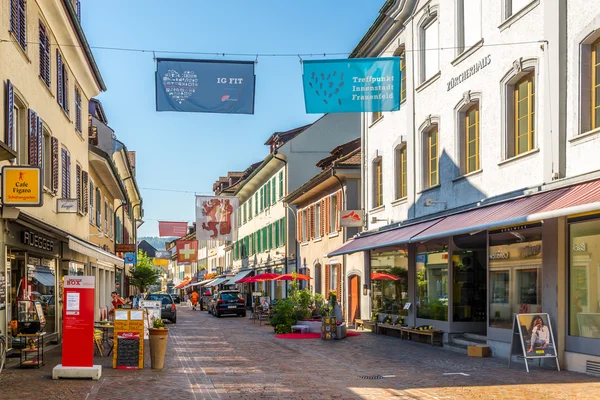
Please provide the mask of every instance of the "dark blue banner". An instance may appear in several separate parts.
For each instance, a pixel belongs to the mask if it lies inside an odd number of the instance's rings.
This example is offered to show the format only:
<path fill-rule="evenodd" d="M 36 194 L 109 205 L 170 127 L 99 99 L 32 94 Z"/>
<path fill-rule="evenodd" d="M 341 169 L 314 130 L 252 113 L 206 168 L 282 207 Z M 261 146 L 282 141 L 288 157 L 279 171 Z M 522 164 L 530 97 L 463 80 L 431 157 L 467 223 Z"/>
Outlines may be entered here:
<path fill-rule="evenodd" d="M 254 93 L 255 85 L 254 62 L 233 61 L 195 60 L 167 59 L 157 59 L 156 86 L 156 103 L 157 111 L 168 111 L 191 112 L 254 114 Z"/>
<path fill-rule="evenodd" d="M 400 88 L 401 82 L 400 57 L 390 57 L 388 58 L 348 59 L 336 60 L 303 60 L 303 83 L 305 99 L 306 113 L 312 113 L 367 112 L 390 111 L 400 110 Z"/>

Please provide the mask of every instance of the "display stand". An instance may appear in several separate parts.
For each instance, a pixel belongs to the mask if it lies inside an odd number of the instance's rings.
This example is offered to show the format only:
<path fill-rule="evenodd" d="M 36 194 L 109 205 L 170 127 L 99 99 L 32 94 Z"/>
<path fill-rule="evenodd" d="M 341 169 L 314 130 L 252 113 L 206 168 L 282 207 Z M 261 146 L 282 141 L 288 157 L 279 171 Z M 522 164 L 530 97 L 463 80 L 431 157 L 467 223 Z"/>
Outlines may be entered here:
<path fill-rule="evenodd" d="M 115 309 L 114 332 L 113 368 L 118 369 L 143 369 L 144 365 L 144 312 L 141 310 L 133 310 Z"/>
<path fill-rule="evenodd" d="M 26 344 L 24 348 L 21 349 L 20 354 L 20 367 L 29 367 L 34 366 L 38 368 L 42 365 L 44 365 L 44 339 L 45 331 L 40 333 L 30 334 L 18 334 L 17 337 L 25 340 Z"/>
<path fill-rule="evenodd" d="M 515 314 L 513 321 L 513 329 L 508 366 L 510 367 L 513 356 L 523 357 L 527 372 L 529 372 L 528 359 L 538 359 L 538 365 L 541 365 L 541 359 L 550 358 L 554 358 L 558 372 L 560 369 L 557 354 L 556 344 L 554 340 L 549 314 L 545 313 L 538 313 L 534 314 Z"/>

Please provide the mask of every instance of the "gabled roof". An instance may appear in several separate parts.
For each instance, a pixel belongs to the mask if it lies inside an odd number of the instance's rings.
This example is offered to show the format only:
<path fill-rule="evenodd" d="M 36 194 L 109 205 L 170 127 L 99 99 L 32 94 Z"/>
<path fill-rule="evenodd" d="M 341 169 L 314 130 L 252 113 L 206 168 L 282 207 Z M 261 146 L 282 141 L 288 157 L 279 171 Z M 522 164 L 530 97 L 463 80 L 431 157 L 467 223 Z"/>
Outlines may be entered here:
<path fill-rule="evenodd" d="M 297 136 L 308 128 L 314 124 L 309 124 L 290 130 L 282 132 L 274 132 L 264 144 L 269 146 L 274 145 L 277 147 L 279 147 L 291 140 Z"/>
<path fill-rule="evenodd" d="M 331 151 L 331 156 L 325 158 L 317 162 L 316 166 L 324 169 L 331 165 L 334 161 L 338 164 L 343 161 L 346 162 L 348 157 L 345 157 L 351 153 L 358 156 L 358 165 L 360 165 L 360 151 L 356 152 L 357 149 L 360 150 L 361 143 L 361 139 L 358 138 L 351 141 L 338 146 Z"/>
<path fill-rule="evenodd" d="M 148 257 L 153 258 L 157 255 L 156 254 L 157 249 L 148 242 L 146 240 L 142 240 L 138 245 L 138 249 L 139 249 L 145 252 Z"/>
<path fill-rule="evenodd" d="M 101 102 L 95 98 L 91 98 L 88 104 L 88 110 L 91 115 L 97 119 L 105 124 L 108 124 L 107 117 Z"/>

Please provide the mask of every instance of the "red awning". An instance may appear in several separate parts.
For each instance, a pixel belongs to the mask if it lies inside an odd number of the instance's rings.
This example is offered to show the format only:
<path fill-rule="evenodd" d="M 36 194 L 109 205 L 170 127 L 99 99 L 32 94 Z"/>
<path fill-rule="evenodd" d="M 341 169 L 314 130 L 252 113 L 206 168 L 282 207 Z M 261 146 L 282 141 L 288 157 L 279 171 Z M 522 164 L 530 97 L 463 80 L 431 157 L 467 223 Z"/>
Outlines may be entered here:
<path fill-rule="evenodd" d="M 329 254 L 328 257 L 415 242 L 419 242 L 448 236 L 464 234 L 532 222 L 536 222 L 545 219 L 591 212 L 600 211 L 600 180 L 589 182 L 521 197 L 499 203 L 479 207 L 469 210 L 428 221 L 405 226 L 382 232 L 368 233 L 344 244 L 341 248 Z"/>
<path fill-rule="evenodd" d="M 396 245 L 397 244 L 408 243 L 412 237 L 427 229 L 439 221 L 440 220 L 434 220 L 411 225 L 358 237 L 348 242 L 338 249 L 328 255 L 329 258 L 338 255 L 347 254 L 379 248 L 392 244 Z"/>
<path fill-rule="evenodd" d="M 180 289 L 182 288 L 191 282 L 191 278 L 185 278 L 182 282 L 174 287 L 176 289 Z"/>
<path fill-rule="evenodd" d="M 412 241 L 418 242 L 447 236 L 471 233 L 479 231 L 499 228 L 517 224 L 542 221 L 544 219 L 553 218 L 600 210 L 600 180 L 540 193 L 470 210 L 449 216 L 412 238 Z"/>

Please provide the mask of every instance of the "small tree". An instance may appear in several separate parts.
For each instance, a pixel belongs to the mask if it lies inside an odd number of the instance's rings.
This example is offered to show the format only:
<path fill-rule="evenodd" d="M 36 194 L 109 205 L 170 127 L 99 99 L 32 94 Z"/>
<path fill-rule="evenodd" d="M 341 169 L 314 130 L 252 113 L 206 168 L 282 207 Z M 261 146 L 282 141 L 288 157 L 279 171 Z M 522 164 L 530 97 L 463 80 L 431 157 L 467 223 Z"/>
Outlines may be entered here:
<path fill-rule="evenodd" d="M 143 293 L 147 287 L 157 284 L 159 279 L 159 272 L 153 268 L 153 262 L 144 251 L 138 251 L 137 264 L 130 272 L 130 281 L 132 285 L 138 288 Z"/>

